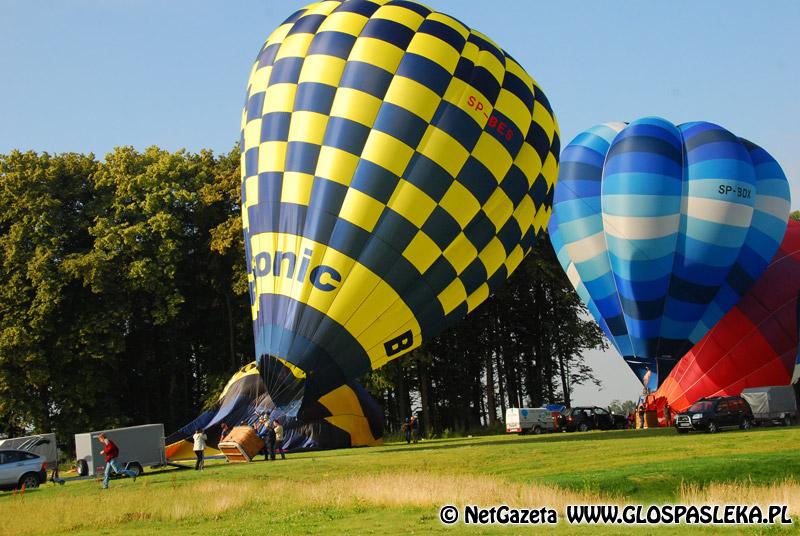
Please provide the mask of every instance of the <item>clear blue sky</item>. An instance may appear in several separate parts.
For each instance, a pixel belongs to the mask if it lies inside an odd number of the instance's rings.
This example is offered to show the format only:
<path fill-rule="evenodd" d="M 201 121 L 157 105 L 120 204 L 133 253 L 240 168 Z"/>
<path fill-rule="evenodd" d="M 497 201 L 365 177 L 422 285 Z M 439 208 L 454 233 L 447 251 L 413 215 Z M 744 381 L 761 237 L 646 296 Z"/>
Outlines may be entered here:
<path fill-rule="evenodd" d="M 0 153 L 17 148 L 53 152 L 93 152 L 100 157 L 118 145 L 175 149 L 228 151 L 238 138 L 240 113 L 249 69 L 264 39 L 286 16 L 311 0 L 241 0 L 234 2 L 192 0 L 3 0 L 0 39 Z M 741 1 L 603 2 L 504 0 L 431 0 L 426 3 L 489 35 L 512 55 L 535 77 L 547 94 L 560 123 L 565 143 L 584 129 L 601 122 L 630 120 L 646 115 L 660 115 L 676 123 L 699 119 L 716 122 L 766 148 L 782 165 L 792 185 L 793 208 L 800 206 L 800 1 L 780 0 L 759 3 Z M 638 385 L 621 361 L 610 354 L 592 353 L 591 362 L 606 383 L 605 390 L 580 389 L 577 402 L 601 402 L 636 396 Z"/>

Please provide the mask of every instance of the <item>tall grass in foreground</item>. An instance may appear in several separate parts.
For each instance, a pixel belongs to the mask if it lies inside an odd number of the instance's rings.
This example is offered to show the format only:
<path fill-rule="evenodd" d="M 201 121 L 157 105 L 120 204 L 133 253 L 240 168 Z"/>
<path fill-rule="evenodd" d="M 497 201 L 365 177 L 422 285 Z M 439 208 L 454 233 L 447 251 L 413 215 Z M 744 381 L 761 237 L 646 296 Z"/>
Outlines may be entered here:
<path fill-rule="evenodd" d="M 491 476 L 441 476 L 419 473 L 387 473 L 378 475 L 329 478 L 311 482 L 301 482 L 284 479 L 188 482 L 166 486 L 150 487 L 143 483 L 113 486 L 109 491 L 76 495 L 65 487 L 45 495 L 30 493 L 7 502 L 0 507 L 0 535 L 60 533 L 75 530 L 118 528 L 119 524 L 131 521 L 150 521 L 173 522 L 217 519 L 228 512 L 242 508 L 286 508 L 288 504 L 292 509 L 426 507 L 437 508 L 447 503 L 492 505 L 503 503 L 514 505 L 546 505 L 563 511 L 565 504 L 577 502 L 598 502 L 604 499 L 599 495 L 572 491 L 549 486 L 512 483 Z"/>
<path fill-rule="evenodd" d="M 704 487 L 700 487 L 696 485 L 685 485 L 681 486 L 679 502 L 685 504 L 740 504 L 765 506 L 770 505 L 788 505 L 788 509 L 791 516 L 796 517 L 800 515 L 800 483 L 791 478 L 765 486 L 757 486 L 749 482 L 713 482 Z"/>
<path fill-rule="evenodd" d="M 46 495 L 31 493 L 17 496 L 0 506 L 0 534 L 6 535 L 25 534 L 46 534 L 59 533 L 77 529 L 107 528 L 130 521 L 145 521 L 149 520 L 176 521 L 194 518 L 215 518 L 227 511 L 243 506 L 256 491 L 256 482 L 245 482 L 229 483 L 217 481 L 206 481 L 155 490 L 143 483 L 126 486 L 118 484 L 107 491 L 98 490 L 96 494 L 75 494 L 66 486 Z"/>
<path fill-rule="evenodd" d="M 179 482 L 173 481 L 172 485 L 148 486 L 147 482 L 118 484 L 107 492 L 73 494 L 66 486 L 47 494 L 27 493 L 2 504 L 0 508 L 0 534 L 7 535 L 64 533 L 73 530 L 111 529 L 130 521 L 186 522 L 213 521 L 234 510 L 252 508 L 264 509 L 289 507 L 296 509 L 350 508 L 354 509 L 418 507 L 437 508 L 444 504 L 477 504 L 487 506 L 502 503 L 519 506 L 541 505 L 555 508 L 563 513 L 567 503 L 614 503 L 620 501 L 591 492 L 581 492 L 549 486 L 512 483 L 496 477 L 459 475 L 447 476 L 418 473 L 385 473 L 374 475 L 325 478 L 309 482 L 283 479 L 241 479 L 231 483 L 219 480 Z M 768 486 L 756 486 L 748 482 L 732 483 L 712 483 L 705 487 L 689 485 L 681 487 L 679 502 L 691 504 L 788 504 L 791 515 L 800 515 L 800 483 L 790 479 Z"/>

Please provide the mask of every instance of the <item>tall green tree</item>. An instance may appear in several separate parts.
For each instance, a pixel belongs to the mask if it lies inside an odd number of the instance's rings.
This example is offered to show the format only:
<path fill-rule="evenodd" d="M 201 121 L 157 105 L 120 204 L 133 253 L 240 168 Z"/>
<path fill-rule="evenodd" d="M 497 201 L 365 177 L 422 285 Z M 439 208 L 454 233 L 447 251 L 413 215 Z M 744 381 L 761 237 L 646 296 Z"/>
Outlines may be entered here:
<path fill-rule="evenodd" d="M 112 342 L 69 324 L 84 319 L 86 314 L 82 306 L 87 294 L 66 267 L 69 256 L 88 249 L 91 241 L 88 231 L 91 217 L 89 210 L 94 196 L 90 183 L 99 166 L 92 155 L 65 154 L 56 155 L 16 152 L 0 157 L 0 277 L 4 283 L 0 287 L 0 425 L 5 433 L 18 433 L 28 426 L 48 430 L 62 426 L 76 408 L 93 406 L 103 398 L 104 388 L 96 379 L 101 365 L 81 373 L 83 362 L 106 355 Z"/>
<path fill-rule="evenodd" d="M 140 154 L 131 148 L 121 148 L 110 154 L 94 178 L 98 201 L 91 231 L 93 246 L 87 254 L 71 257 L 70 268 L 83 279 L 108 313 L 103 322 L 111 322 L 119 344 L 112 360 L 119 378 L 126 378 L 116 398 L 126 410 L 115 414 L 130 422 L 163 421 L 174 427 L 189 418 L 209 388 L 218 385 L 213 379 L 240 366 L 246 354 L 252 353 L 242 332 L 248 312 L 246 296 L 242 296 L 240 278 L 229 254 L 237 245 L 219 245 L 219 229 L 232 219 L 228 187 L 233 169 L 230 154 L 217 161 L 208 151 L 193 156 L 182 152 L 170 153 L 153 147 Z"/>
<path fill-rule="evenodd" d="M 0 307 L 0 434 L 17 434 L 25 430 L 58 431 L 63 440 L 75 431 L 130 423 L 163 422 L 173 428 L 193 417 L 203 400 L 239 366 L 252 358 L 252 339 L 238 207 L 238 150 L 218 157 L 204 151 L 199 154 L 171 153 L 154 148 L 141 152 L 122 147 L 108 155 L 105 162 L 97 162 L 92 155 L 55 155 L 16 152 L 0 157 L 0 249 L 2 253 Z"/>

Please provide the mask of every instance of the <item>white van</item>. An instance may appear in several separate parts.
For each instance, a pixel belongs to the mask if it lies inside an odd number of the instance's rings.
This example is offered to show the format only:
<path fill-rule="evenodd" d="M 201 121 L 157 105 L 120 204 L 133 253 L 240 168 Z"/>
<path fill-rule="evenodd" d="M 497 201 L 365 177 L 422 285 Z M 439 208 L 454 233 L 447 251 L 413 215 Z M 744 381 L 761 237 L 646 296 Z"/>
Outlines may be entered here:
<path fill-rule="evenodd" d="M 523 434 L 528 433 L 539 434 L 545 432 L 551 432 L 555 430 L 555 424 L 551 411 L 545 408 L 507 408 L 505 419 L 507 432 Z"/>

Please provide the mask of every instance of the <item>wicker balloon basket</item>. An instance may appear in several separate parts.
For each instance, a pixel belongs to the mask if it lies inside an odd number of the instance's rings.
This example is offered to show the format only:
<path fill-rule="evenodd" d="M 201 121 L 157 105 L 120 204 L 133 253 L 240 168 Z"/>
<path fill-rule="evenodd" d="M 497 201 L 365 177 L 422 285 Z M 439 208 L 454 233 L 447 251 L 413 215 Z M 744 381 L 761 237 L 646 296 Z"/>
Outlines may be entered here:
<path fill-rule="evenodd" d="M 638 411 L 636 413 L 636 428 L 658 428 L 658 418 L 656 410 L 648 410 L 644 412 L 644 426 L 642 426 L 642 420 Z"/>
<path fill-rule="evenodd" d="M 262 451 L 265 445 L 263 441 L 256 433 L 254 429 L 248 426 L 238 426 L 233 428 L 226 438 L 218 444 L 218 448 L 226 457 L 231 462 L 250 462 L 256 455 Z"/>

